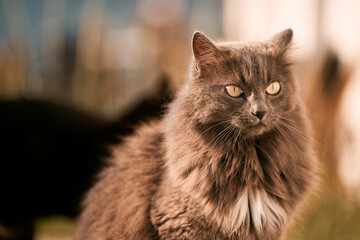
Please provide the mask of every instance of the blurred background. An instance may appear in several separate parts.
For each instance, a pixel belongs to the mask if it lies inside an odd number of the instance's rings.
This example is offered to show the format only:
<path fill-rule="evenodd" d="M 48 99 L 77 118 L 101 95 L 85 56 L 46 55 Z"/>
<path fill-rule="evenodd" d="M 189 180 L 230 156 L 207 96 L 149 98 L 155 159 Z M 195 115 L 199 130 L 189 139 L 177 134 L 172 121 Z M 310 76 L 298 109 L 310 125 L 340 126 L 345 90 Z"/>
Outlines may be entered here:
<path fill-rule="evenodd" d="M 165 82 L 167 98 L 175 92 L 186 78 L 188 66 L 191 59 L 191 37 L 194 30 L 200 30 L 214 40 L 263 40 L 286 28 L 292 28 L 294 32 L 294 48 L 295 74 L 298 79 L 313 125 L 316 142 L 316 154 L 320 162 L 318 188 L 301 211 L 301 215 L 287 234 L 287 239 L 360 239 L 360 26 L 360 2 L 356 0 L 195 0 L 18 0 L 0 0 L 0 101 L 7 104 L 0 111 L 8 111 L 13 101 L 22 101 L 25 105 L 35 100 L 46 105 L 49 101 L 100 119 L 104 122 L 114 122 L 127 115 L 132 108 L 147 99 L 161 103 L 163 99 L 156 99 L 160 88 Z M 73 239 L 75 232 L 75 217 L 55 212 L 40 217 L 33 223 L 35 239 L 43 240 Z M 11 236 L 13 232 L 0 224 L 0 234 Z M 0 157 L 0 167 L 7 161 L 20 161 Z M 87 123 L 87 117 L 82 117 L 82 122 Z"/>

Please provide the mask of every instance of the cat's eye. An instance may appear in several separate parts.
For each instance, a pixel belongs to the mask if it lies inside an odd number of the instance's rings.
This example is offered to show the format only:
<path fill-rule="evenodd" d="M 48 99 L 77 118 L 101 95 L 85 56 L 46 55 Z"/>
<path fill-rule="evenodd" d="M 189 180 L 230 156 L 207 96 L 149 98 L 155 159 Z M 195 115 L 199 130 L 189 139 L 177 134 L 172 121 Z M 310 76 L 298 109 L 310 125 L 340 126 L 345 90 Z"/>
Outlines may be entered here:
<path fill-rule="evenodd" d="M 279 93 L 280 91 L 280 83 L 278 82 L 274 82 L 270 84 L 266 89 L 266 93 L 270 95 L 275 95 Z"/>
<path fill-rule="evenodd" d="M 225 88 L 228 95 L 232 97 L 240 97 L 243 92 L 240 87 L 239 87 L 235 85 L 227 85 Z"/>

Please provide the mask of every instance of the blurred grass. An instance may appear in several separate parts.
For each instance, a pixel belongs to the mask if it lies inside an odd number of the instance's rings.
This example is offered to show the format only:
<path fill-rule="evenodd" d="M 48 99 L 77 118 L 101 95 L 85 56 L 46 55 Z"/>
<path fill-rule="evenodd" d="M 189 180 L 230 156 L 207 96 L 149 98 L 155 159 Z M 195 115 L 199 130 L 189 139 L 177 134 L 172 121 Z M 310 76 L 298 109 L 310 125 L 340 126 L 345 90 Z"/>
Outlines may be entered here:
<path fill-rule="evenodd" d="M 360 240 L 360 206 L 359 202 L 347 195 L 341 186 L 337 184 L 332 185 L 325 183 L 317 192 L 317 194 L 312 196 L 305 207 L 302 209 L 301 216 L 288 232 L 286 240 L 300 240 L 304 239 L 309 240 Z"/>
<path fill-rule="evenodd" d="M 74 238 L 76 229 L 75 220 L 67 217 L 59 216 L 51 216 L 53 217 L 43 218 L 39 219 L 35 224 L 36 233 L 36 237 L 35 240 L 70 240 Z"/>
<path fill-rule="evenodd" d="M 352 199 L 346 195 L 341 186 L 334 184 L 334 186 L 329 186 L 329 184 L 325 184 L 309 199 L 308 203 L 300 212 L 301 215 L 288 232 L 286 240 L 360 240 L 360 203 Z M 68 240 L 73 239 L 76 231 L 75 220 L 59 216 L 40 219 L 36 224 L 36 229 L 37 233 L 36 240 Z"/>

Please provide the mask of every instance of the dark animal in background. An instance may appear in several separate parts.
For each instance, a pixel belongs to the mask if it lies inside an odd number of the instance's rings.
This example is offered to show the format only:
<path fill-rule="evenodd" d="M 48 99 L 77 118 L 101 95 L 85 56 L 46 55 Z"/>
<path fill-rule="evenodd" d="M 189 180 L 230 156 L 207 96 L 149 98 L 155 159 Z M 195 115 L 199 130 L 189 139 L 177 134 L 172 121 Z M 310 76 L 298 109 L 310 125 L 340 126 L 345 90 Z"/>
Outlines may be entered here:
<path fill-rule="evenodd" d="M 110 121 L 73 108 L 63 104 L 41 100 L 6 100 L 0 101 L 0 192 L 0 239 L 14 239 L 18 240 L 33 239 L 34 229 L 34 222 L 37 218 L 56 214 L 76 217 L 79 209 L 79 203 L 92 182 L 94 174 L 100 170 L 103 164 L 102 159 L 108 157 L 108 145 L 121 142 L 121 137 L 133 132 L 134 126 L 141 121 L 145 121 L 153 117 L 159 117 L 163 111 L 164 103 L 170 99 L 170 92 L 165 77 L 158 90 L 132 107 L 130 111 L 115 121 Z"/>

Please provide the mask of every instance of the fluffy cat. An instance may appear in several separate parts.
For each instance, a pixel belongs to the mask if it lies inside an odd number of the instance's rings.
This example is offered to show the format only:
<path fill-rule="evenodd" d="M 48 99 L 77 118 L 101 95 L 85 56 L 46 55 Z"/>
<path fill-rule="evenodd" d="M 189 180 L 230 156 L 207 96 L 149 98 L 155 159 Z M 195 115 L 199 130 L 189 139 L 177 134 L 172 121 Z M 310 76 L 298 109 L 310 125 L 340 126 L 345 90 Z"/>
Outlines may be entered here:
<path fill-rule="evenodd" d="M 197 239 L 281 239 L 286 228 L 313 181 L 313 160 L 310 129 L 287 56 L 293 35 L 292 30 L 288 29 L 263 42 L 233 42 L 215 43 L 199 32 L 195 33 L 192 41 L 194 60 L 189 79 L 170 106 L 164 120 L 151 122 L 139 128 L 134 135 L 127 138 L 122 146 L 115 146 L 108 167 L 101 172 L 98 181 L 88 194 L 84 202 L 84 210 L 79 221 L 77 239 Z"/>

